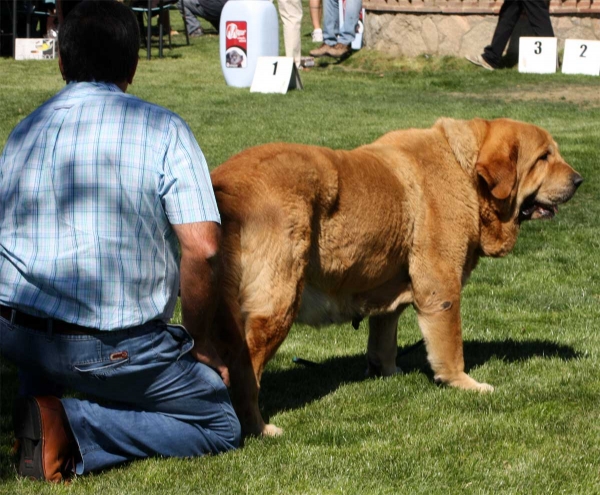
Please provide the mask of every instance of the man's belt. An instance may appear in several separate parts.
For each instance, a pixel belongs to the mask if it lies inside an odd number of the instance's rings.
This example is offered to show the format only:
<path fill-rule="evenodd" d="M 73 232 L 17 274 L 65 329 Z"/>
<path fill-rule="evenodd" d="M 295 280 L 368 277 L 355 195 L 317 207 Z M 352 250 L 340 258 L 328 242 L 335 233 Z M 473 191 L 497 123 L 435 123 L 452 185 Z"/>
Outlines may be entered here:
<path fill-rule="evenodd" d="M 102 333 L 98 330 L 81 326 L 60 320 L 38 317 L 21 312 L 12 308 L 0 305 L 0 316 L 14 324 L 30 329 L 40 331 L 68 335 L 88 335 Z"/>

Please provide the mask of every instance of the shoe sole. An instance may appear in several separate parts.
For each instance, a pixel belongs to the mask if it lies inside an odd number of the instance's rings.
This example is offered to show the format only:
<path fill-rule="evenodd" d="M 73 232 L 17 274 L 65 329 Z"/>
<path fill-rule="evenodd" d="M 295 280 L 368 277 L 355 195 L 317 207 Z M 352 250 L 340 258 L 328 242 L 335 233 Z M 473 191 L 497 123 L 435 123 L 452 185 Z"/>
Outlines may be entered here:
<path fill-rule="evenodd" d="M 41 480 L 45 479 L 43 474 L 42 463 L 42 432 L 41 415 L 39 407 L 35 399 L 31 397 L 17 399 L 15 405 L 13 419 L 13 424 L 16 438 L 20 441 L 20 449 L 18 466 L 17 470 L 19 475 L 31 479 Z"/>
<path fill-rule="evenodd" d="M 479 60 L 468 58 L 470 57 L 466 57 L 466 60 L 475 65 L 484 69 L 489 70 L 487 71 L 492 71 L 496 70 L 496 69 L 489 65 L 486 65 L 479 61 Z"/>

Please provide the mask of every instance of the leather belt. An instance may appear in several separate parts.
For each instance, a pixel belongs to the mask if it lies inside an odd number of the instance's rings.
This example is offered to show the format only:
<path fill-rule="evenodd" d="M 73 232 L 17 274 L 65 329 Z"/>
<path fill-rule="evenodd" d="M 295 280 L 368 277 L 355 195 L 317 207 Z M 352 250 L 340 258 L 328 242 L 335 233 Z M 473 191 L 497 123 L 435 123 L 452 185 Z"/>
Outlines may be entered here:
<path fill-rule="evenodd" d="M 81 326 L 60 320 L 48 318 L 42 318 L 27 314 L 9 307 L 0 305 L 0 316 L 14 324 L 30 329 L 40 331 L 68 335 L 88 335 L 102 333 L 98 330 Z"/>

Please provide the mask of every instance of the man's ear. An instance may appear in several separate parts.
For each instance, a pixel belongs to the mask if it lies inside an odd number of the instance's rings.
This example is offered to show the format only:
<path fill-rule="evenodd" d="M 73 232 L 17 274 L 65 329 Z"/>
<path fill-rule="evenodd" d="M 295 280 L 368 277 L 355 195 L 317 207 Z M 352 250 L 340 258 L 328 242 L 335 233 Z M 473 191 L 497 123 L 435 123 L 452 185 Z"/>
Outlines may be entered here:
<path fill-rule="evenodd" d="M 475 168 L 477 173 L 485 182 L 492 196 L 499 200 L 504 200 L 508 198 L 516 185 L 517 175 L 517 164 L 519 153 L 519 145 L 515 138 L 510 139 L 504 132 L 502 136 L 495 136 L 493 132 L 493 127 L 490 127 L 489 133 L 484 142 L 479 154 Z"/>

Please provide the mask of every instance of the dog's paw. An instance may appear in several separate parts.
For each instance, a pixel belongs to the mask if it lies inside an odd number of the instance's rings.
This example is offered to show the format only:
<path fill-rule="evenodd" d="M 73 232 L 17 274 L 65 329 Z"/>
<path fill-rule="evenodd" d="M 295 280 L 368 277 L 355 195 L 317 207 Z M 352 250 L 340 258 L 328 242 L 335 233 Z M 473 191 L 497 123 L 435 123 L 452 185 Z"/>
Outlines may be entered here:
<path fill-rule="evenodd" d="M 493 386 L 486 383 L 483 383 L 477 382 L 478 388 L 477 386 L 477 391 L 486 393 L 495 391 Z"/>
<path fill-rule="evenodd" d="M 481 392 L 494 392 L 494 387 L 486 383 L 482 383 L 478 382 L 465 373 L 461 373 L 457 376 L 449 380 L 445 380 L 441 377 L 436 377 L 436 381 L 442 382 L 450 386 L 466 390 L 473 390 Z"/>
<path fill-rule="evenodd" d="M 262 431 L 262 435 L 264 436 L 275 437 L 279 436 L 283 434 L 283 430 L 280 428 L 272 424 L 266 424 L 263 429 Z"/>

